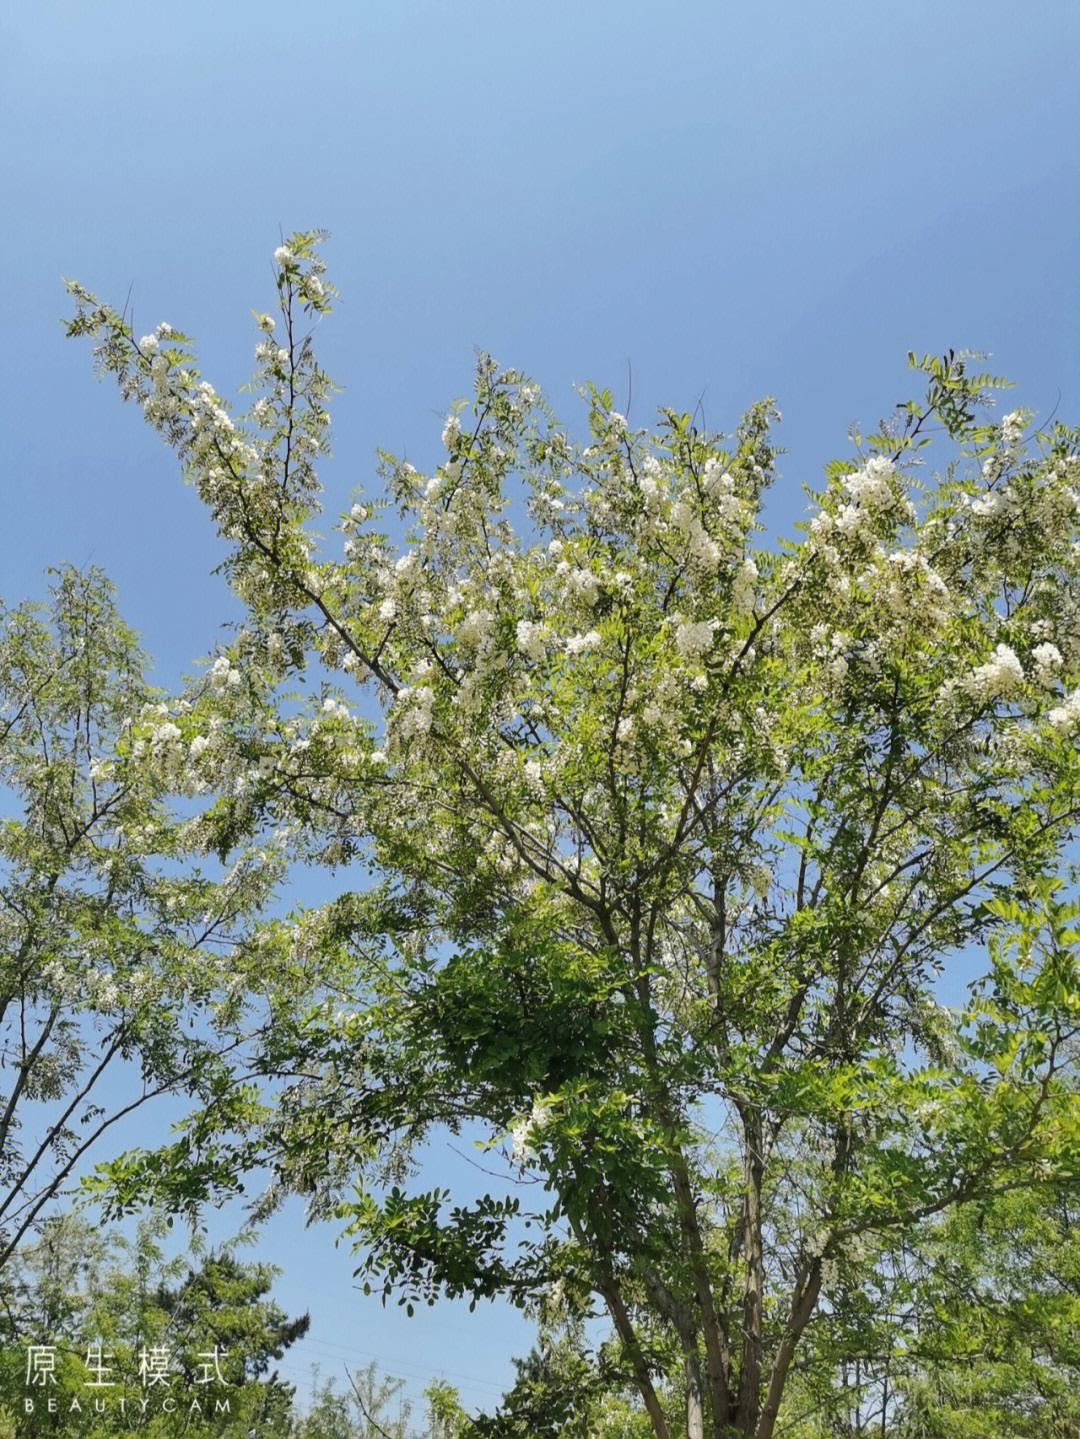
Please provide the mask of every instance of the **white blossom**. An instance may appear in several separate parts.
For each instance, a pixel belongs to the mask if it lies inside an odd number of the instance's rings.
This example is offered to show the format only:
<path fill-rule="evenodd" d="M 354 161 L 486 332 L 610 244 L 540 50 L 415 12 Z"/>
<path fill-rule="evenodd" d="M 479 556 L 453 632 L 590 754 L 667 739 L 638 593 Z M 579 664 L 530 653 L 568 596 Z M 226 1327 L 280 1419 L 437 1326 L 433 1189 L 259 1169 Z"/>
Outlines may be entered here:
<path fill-rule="evenodd" d="M 733 495 L 735 485 L 734 478 L 729 472 L 723 471 L 719 460 L 714 457 L 710 457 L 705 464 L 702 475 L 702 483 L 705 493 L 710 496 L 715 496 L 719 494 Z"/>
<path fill-rule="evenodd" d="M 695 659 L 712 646 L 714 635 L 714 621 L 688 622 L 678 624 L 675 634 L 676 647 L 683 656 L 689 659 Z"/>
<path fill-rule="evenodd" d="M 575 634 L 566 643 L 567 653 L 574 656 L 589 651 L 599 649 L 602 639 L 596 630 L 591 630 L 585 634 Z"/>
<path fill-rule="evenodd" d="M 214 662 L 209 675 L 211 686 L 217 691 L 221 691 L 233 684 L 231 676 L 236 675 L 235 684 L 239 684 L 239 674 L 231 668 L 229 659 L 225 656 L 219 656 Z"/>
<path fill-rule="evenodd" d="M 542 627 L 538 624 L 525 620 L 517 621 L 516 630 L 516 638 L 518 649 L 525 654 L 537 664 L 543 663 L 546 657 L 546 652 Z"/>
<path fill-rule="evenodd" d="M 1064 735 L 1071 734 L 1080 724 L 1080 686 L 1069 695 L 1064 704 L 1051 710 L 1047 716 L 1048 723 L 1057 731 Z"/>
<path fill-rule="evenodd" d="M 395 572 L 399 579 L 406 582 L 410 582 L 416 579 L 420 572 L 420 566 L 419 559 L 415 551 L 409 551 L 398 559 L 395 566 Z"/>
<path fill-rule="evenodd" d="M 1044 688 L 1053 688 L 1056 682 L 1057 672 L 1062 666 L 1062 657 L 1057 647 L 1051 643 L 1042 643 L 1033 650 L 1032 655 L 1036 668 L 1035 678 L 1037 683 Z"/>
<path fill-rule="evenodd" d="M 740 615 L 752 612 L 754 601 L 754 586 L 759 574 L 755 562 L 748 558 L 740 566 L 733 579 L 731 598 L 733 610 Z"/>
<path fill-rule="evenodd" d="M 659 503 L 660 495 L 658 482 L 652 475 L 642 474 L 639 479 L 639 487 L 648 509 L 655 509 Z"/>
<path fill-rule="evenodd" d="M 516 1163 L 523 1162 L 531 1151 L 527 1142 L 531 1127 L 531 1123 L 528 1117 L 522 1116 L 514 1122 L 511 1128 L 512 1146 L 512 1160 Z"/>
<path fill-rule="evenodd" d="M 876 511 L 887 509 L 896 502 L 892 486 L 895 467 L 889 459 L 883 456 L 874 456 L 868 460 L 861 471 L 845 476 L 844 483 L 850 496 L 859 504 Z"/>
<path fill-rule="evenodd" d="M 494 621 L 494 616 L 490 610 L 482 608 L 471 610 L 457 628 L 457 638 L 463 643 L 469 645 L 482 645 L 489 637 Z"/>
<path fill-rule="evenodd" d="M 596 576 L 586 569 L 576 568 L 570 571 L 568 578 L 569 586 L 575 598 L 588 607 L 595 605 L 598 597 L 598 584 Z"/>
<path fill-rule="evenodd" d="M 1021 664 L 1013 650 L 1005 644 L 998 644 L 993 657 L 988 663 L 977 667 L 964 686 L 977 698 L 983 701 L 989 701 L 1010 694 L 1023 682 L 1023 672 Z"/>

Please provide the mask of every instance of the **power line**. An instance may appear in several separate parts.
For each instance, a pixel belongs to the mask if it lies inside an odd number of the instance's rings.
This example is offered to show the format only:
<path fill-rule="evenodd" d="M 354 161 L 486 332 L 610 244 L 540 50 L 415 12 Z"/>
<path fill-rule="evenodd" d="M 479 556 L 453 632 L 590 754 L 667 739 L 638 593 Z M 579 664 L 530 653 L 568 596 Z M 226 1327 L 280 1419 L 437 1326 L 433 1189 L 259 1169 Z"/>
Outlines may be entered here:
<path fill-rule="evenodd" d="M 289 1348 L 287 1361 L 282 1361 L 279 1368 L 286 1363 L 292 1368 L 302 1352 L 313 1353 L 316 1360 L 368 1365 L 371 1361 L 384 1366 L 388 1375 L 418 1382 L 431 1382 L 441 1378 L 454 1379 L 498 1397 L 504 1392 L 504 1386 L 495 1384 L 491 1380 L 449 1369 L 440 1365 L 426 1366 L 413 1359 L 387 1356 L 326 1340 L 305 1338 L 297 1341 Z M 399 1373 L 400 1370 L 412 1370 L 412 1373 Z"/>

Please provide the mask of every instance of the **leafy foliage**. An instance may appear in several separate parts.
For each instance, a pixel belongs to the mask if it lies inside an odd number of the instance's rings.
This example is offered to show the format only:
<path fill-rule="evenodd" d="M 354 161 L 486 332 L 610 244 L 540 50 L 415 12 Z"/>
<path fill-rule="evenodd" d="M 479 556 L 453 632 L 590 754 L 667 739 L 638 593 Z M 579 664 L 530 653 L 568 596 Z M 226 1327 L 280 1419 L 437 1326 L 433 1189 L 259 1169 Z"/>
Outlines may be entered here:
<path fill-rule="evenodd" d="M 272 1050 L 287 1083 L 253 1150 L 224 1104 L 199 1121 L 234 1166 L 272 1155 L 279 1189 L 299 1188 L 349 1221 L 368 1281 L 408 1306 L 446 1293 L 560 1307 L 571 1320 L 606 1311 L 653 1434 L 772 1436 L 799 1383 L 798 1355 L 819 1359 L 822 1394 L 872 1330 L 871 1306 L 897 1283 L 897 1247 L 932 1245 L 949 1216 L 1020 1193 L 1076 1192 L 1080 1103 L 1070 1074 L 1080 1012 L 1070 861 L 1080 810 L 1080 502 L 1076 432 L 1059 425 L 1024 442 L 1025 412 L 979 423 L 993 377 L 969 374 L 967 356 L 925 357 L 926 391 L 827 473 L 801 536 L 772 553 L 755 543 L 775 461 L 772 401 L 752 405 L 732 438 L 697 433 L 689 416 L 664 410 L 657 433 L 632 432 L 605 392 L 586 389 L 589 445 L 573 444 L 526 377 L 480 358 L 472 407 L 446 417 L 443 461 L 429 477 L 384 454 L 385 500 L 360 499 L 340 521 L 344 559 L 320 558 L 311 531 L 330 392 L 302 320 L 329 307 L 315 235 L 298 233 L 276 253 L 282 344 L 261 315 L 253 407 L 239 426 L 167 327 L 136 342 L 124 318 L 75 285 L 72 334 L 93 337 L 98 361 L 173 446 L 233 550 L 225 568 L 249 615 L 235 656 L 253 703 L 224 733 L 216 768 L 230 835 L 286 832 L 292 853 L 373 881 L 297 922 L 307 948 L 335 957 L 338 997 L 279 1015 Z M 408 1155 L 426 1134 L 469 1127 L 504 1171 L 485 1199 L 465 1206 L 402 1187 Z M 532 1382 L 578 1424 L 575 1353 L 525 1371 L 508 1410 L 536 1415 Z M 988 983 L 953 1011 L 937 1003 L 942 968 L 980 951 L 988 954 Z M 132 1159 L 130 1194 L 168 1187 L 169 1170 L 147 1156 Z M 932 442 L 946 449 L 945 475 L 921 483 L 913 466 Z M 306 687 L 306 709 L 278 702 L 285 682 Z M 903 1400 L 916 1413 L 916 1374 Z"/>
<path fill-rule="evenodd" d="M 57 573 L 48 613 L 29 603 L 0 613 L 0 782 L 4 786 L 6 816 L 0 830 L 0 1048 L 5 1084 L 0 1111 L 0 1269 L 35 1230 L 87 1155 L 109 1140 L 112 1128 L 156 1097 L 187 1094 L 203 1103 L 230 1090 L 252 995 L 265 985 L 252 950 L 253 922 L 282 870 L 269 848 L 232 854 L 230 867 L 213 879 L 197 864 L 208 848 L 233 849 L 196 815 L 182 816 L 180 804 L 206 791 L 207 738 L 196 734 L 183 703 L 172 708 L 147 683 L 136 637 L 116 613 L 112 588 L 100 573 Z M 21 1141 L 22 1115 L 34 1106 L 34 1138 Z M 193 1197 L 207 1192 L 192 1163 L 187 1180 Z M 226 1189 L 236 1181 L 218 1173 Z"/>
<path fill-rule="evenodd" d="M 292 1432 L 292 1391 L 270 1367 L 309 1327 L 307 1315 L 292 1321 L 266 1296 L 277 1272 L 263 1265 L 243 1265 L 229 1252 L 200 1255 L 197 1267 L 165 1258 L 160 1244 L 166 1228 L 161 1220 L 143 1222 L 134 1244 L 105 1235 L 70 1214 L 45 1224 L 39 1241 L 25 1247 L 4 1273 L 2 1394 L 11 1423 L 0 1432 L 21 1439 L 53 1432 L 74 1435 L 146 1435 L 158 1439 L 185 1434 L 214 1434 L 226 1439 L 244 1439 L 252 1432 L 281 1439 Z M 34 1345 L 45 1351 L 46 1361 L 33 1362 Z"/>

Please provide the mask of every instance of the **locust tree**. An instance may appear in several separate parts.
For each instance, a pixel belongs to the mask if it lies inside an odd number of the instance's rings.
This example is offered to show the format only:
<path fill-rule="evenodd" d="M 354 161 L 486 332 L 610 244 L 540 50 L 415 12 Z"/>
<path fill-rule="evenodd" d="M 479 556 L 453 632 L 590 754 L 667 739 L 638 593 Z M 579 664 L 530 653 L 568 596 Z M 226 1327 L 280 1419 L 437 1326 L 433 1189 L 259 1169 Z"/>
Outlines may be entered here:
<path fill-rule="evenodd" d="M 907 1325 L 911 1343 L 894 1368 L 898 1382 L 893 1411 L 897 1432 L 935 1439 L 979 1431 L 1025 1439 L 1070 1439 L 1080 1432 L 1080 1232 L 1076 1194 L 1062 1191 L 1041 1194 L 1019 1190 L 955 1209 L 912 1261 L 918 1265 L 910 1290 L 914 1312 Z M 881 1365 L 865 1408 L 867 1418 L 879 1404 Z"/>
<path fill-rule="evenodd" d="M 301 969 L 284 954 L 268 965 L 275 932 L 257 922 L 283 872 L 283 858 L 270 841 L 246 850 L 205 813 L 223 726 L 247 704 L 238 672 L 222 659 L 193 682 L 189 695 L 170 698 L 148 684 L 136 634 L 119 618 L 110 582 L 98 572 L 57 571 L 49 605 L 0 606 L 0 1110 L 0 1270 L 93 1163 L 129 1144 L 134 1124 L 153 1114 L 166 1132 L 177 1102 L 192 1097 L 199 1113 L 214 1095 L 239 1117 L 256 1098 L 243 1084 L 260 1072 L 253 1061 L 277 1006 L 303 992 Z M 186 1178 L 194 1203 L 207 1182 L 192 1162 Z"/>
<path fill-rule="evenodd" d="M 964 1439 L 970 1436 L 1013 1436 L 1017 1439 L 1074 1439 L 1080 1431 L 1080 1292 L 1076 1191 L 1056 1185 L 1052 1190 L 1021 1188 L 949 1208 L 937 1221 L 864 1244 L 859 1266 L 849 1266 L 804 1338 L 785 1400 L 784 1431 L 795 1439 Z"/>
<path fill-rule="evenodd" d="M 778 547 L 763 543 L 763 503 L 774 476 L 773 403 L 754 403 L 730 438 L 697 432 L 689 416 L 665 409 L 654 433 L 632 429 L 606 392 L 585 391 L 589 443 L 576 444 L 526 377 L 481 358 L 473 401 L 445 419 L 442 460 L 430 474 L 383 454 L 381 495 L 363 489 L 338 522 L 343 554 L 318 548 L 316 459 L 327 451 L 329 382 L 315 360 L 311 324 L 333 301 L 313 234 L 296 234 L 275 253 L 279 316 L 259 315 L 253 405 L 235 418 L 168 324 L 139 339 L 125 317 L 75 285 L 71 334 L 91 337 L 98 361 L 173 446 L 232 551 L 225 570 L 248 615 L 230 660 L 262 699 L 257 719 L 224 730 L 219 811 L 236 832 L 289 825 L 296 851 L 341 873 L 342 895 L 301 922 L 307 944 L 339 955 L 342 997 L 278 1025 L 275 1055 L 294 1076 L 258 1135 L 236 1135 L 224 1110 L 214 1138 L 241 1166 L 271 1159 L 280 1188 L 299 1187 L 349 1220 L 368 1283 L 410 1305 L 449 1294 L 608 1315 L 622 1371 L 656 1436 L 774 1435 L 796 1359 L 844 1318 L 846 1292 L 870 1279 L 876 1257 L 951 1211 L 1015 1190 L 1073 1191 L 1080 1177 L 1080 1106 L 1065 1071 L 1080 1012 L 1071 854 L 1080 811 L 1080 503 L 1076 432 L 1015 410 L 996 423 L 979 406 L 1003 382 L 975 373 L 967 356 L 910 358 L 927 387 L 810 487 L 808 518 Z M 379 1180 L 387 1162 L 442 1128 L 477 1135 L 506 1176 L 477 1201 Z M 182 1154 L 128 1158 L 111 1173 L 116 1203 L 177 1183 Z M 940 1003 L 939 977 L 978 956 L 988 982 L 951 1010 Z M 308 695 L 307 706 L 273 702 L 281 684 Z"/>

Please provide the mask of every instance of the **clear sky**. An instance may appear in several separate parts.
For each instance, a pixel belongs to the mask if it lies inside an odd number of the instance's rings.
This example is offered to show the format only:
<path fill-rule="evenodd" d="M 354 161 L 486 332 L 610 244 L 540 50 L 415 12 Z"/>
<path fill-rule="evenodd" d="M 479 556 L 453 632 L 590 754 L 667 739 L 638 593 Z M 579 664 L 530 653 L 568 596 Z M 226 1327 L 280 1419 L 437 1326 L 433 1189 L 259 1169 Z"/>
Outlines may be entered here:
<path fill-rule="evenodd" d="M 1007 405 L 1080 420 L 1080 90 L 1080 9 L 1075 0 L 1042 0 L 1025 12 L 1012 0 L 668 0 L 545 0 L 383 0 L 94 5 L 44 1 L 4 7 L 0 28 L 2 181 L 10 259 L 0 270 L 4 322 L 0 592 L 7 602 L 44 593 L 43 569 L 65 561 L 103 567 L 168 685 L 213 645 L 236 608 L 212 568 L 223 555 L 208 519 L 156 435 L 93 378 L 87 346 L 63 340 L 64 275 L 119 306 L 129 294 L 138 334 L 164 320 L 196 337 L 202 374 L 230 396 L 253 369 L 251 310 L 273 305 L 272 249 L 296 227 L 331 230 L 324 256 L 343 303 L 317 335 L 321 362 L 344 390 L 332 407 L 335 457 L 321 469 L 332 516 L 358 484 L 373 487 L 376 445 L 433 466 L 446 405 L 470 391 L 476 347 L 531 375 L 572 430 L 582 428 L 575 382 L 610 386 L 621 409 L 632 372 L 631 424 L 650 424 L 659 405 L 702 410 L 707 427 L 731 431 L 750 402 L 771 393 L 783 411 L 781 478 L 767 510 L 772 532 L 788 533 L 827 460 L 846 454 L 849 423 L 867 426 L 917 392 L 904 355 L 964 346 L 992 352 L 989 369 L 1017 381 Z M 350 1289 L 351 1260 L 327 1229 L 303 1235 L 292 1211 L 269 1226 L 260 1252 L 286 1269 L 277 1293 L 290 1312 L 311 1308 L 314 1327 L 284 1366 L 297 1379 L 314 1358 L 327 1374 L 375 1355 L 416 1392 L 429 1375 L 445 1373 L 473 1403 L 492 1403 L 529 1331 L 506 1310 L 440 1309 L 407 1322 Z"/>

